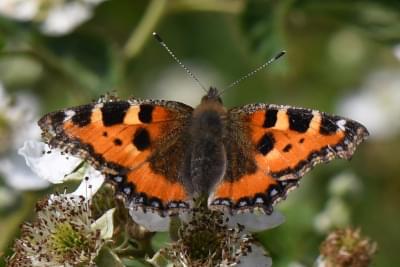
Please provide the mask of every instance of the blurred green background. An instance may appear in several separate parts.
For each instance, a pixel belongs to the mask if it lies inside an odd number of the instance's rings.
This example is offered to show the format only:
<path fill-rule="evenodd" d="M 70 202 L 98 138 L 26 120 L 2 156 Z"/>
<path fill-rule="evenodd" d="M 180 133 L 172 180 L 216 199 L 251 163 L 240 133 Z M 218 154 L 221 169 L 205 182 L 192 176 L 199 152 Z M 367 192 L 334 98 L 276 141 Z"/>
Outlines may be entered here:
<path fill-rule="evenodd" d="M 16 151 L 26 139 L 39 139 L 39 132 L 34 122 L 46 112 L 88 102 L 113 89 L 122 97 L 159 98 L 176 100 L 193 105 L 197 104 L 203 91 L 172 59 L 150 35 L 156 30 L 176 54 L 199 78 L 203 84 L 221 89 L 263 63 L 281 50 L 287 50 L 287 55 L 261 72 L 225 93 L 224 102 L 229 107 L 258 102 L 292 105 L 316 109 L 359 120 L 370 130 L 371 136 L 356 152 L 351 162 L 337 160 L 325 166 L 319 166 L 302 180 L 302 185 L 277 207 L 286 217 L 286 223 L 275 229 L 257 234 L 259 239 L 273 257 L 274 266 L 311 266 L 318 256 L 319 245 L 330 230 L 349 225 L 361 228 L 363 233 L 378 242 L 379 249 L 372 266 L 398 266 L 400 262 L 400 174 L 400 31 L 400 0 L 343 1 L 294 0 L 268 1 L 155 0 L 150 1 L 109 0 L 55 0 L 0 0 L 0 255 L 8 255 L 21 223 L 31 218 L 36 200 L 55 190 L 29 171 Z M 0 266 L 4 266 L 4 259 L 0 258 Z"/>

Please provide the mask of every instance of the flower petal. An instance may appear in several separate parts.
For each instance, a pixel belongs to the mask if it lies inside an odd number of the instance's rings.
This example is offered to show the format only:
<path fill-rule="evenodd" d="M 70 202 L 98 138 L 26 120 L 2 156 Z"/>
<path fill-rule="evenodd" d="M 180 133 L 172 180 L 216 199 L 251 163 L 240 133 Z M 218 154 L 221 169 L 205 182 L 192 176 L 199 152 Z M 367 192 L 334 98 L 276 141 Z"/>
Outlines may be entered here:
<path fill-rule="evenodd" d="M 17 20 L 26 21 L 32 20 L 37 13 L 39 9 L 39 4 L 40 2 L 36 0 L 25 0 L 21 1 L 9 0 L 4 0 L 0 1 L 0 14 Z"/>
<path fill-rule="evenodd" d="M 88 200 L 92 198 L 94 194 L 98 191 L 104 182 L 105 180 L 105 176 L 99 171 L 95 169 L 91 166 L 87 166 L 85 171 L 81 178 L 81 179 L 84 178 L 77 189 L 72 193 L 69 195 L 83 196 Z M 67 177 L 73 177 L 75 176 L 71 175 Z"/>
<path fill-rule="evenodd" d="M 245 256 L 240 257 L 240 263 L 235 266 L 240 267 L 245 267 L 249 266 L 256 267 L 268 267 L 272 266 L 272 258 L 268 256 L 264 249 L 259 246 L 254 245 L 250 246 L 252 247 L 251 252 Z"/>
<path fill-rule="evenodd" d="M 35 173 L 40 177 L 52 183 L 56 184 L 61 183 L 65 181 L 65 177 L 73 171 L 82 161 L 81 159 L 73 156 L 62 153 L 61 150 L 56 149 L 52 149 L 46 144 L 42 142 L 34 141 L 30 140 L 25 142 L 23 147 L 18 150 L 18 154 L 22 155 L 25 159 L 26 163 L 31 169 Z"/>
<path fill-rule="evenodd" d="M 236 226 L 238 224 L 243 225 L 247 231 L 254 232 L 261 231 L 273 228 L 278 226 L 284 222 L 285 220 L 284 216 L 280 212 L 275 210 L 272 214 L 268 215 L 263 213 L 243 213 L 232 215 L 224 215 L 229 218 L 228 225 L 232 227 Z"/>
<path fill-rule="evenodd" d="M 15 154 L 5 159 L 0 159 L 0 172 L 4 177 L 7 184 L 11 187 L 15 189 L 20 191 L 29 190 L 36 190 L 45 188 L 49 186 L 48 181 L 42 179 L 33 173 L 26 165 L 22 158 Z"/>
<path fill-rule="evenodd" d="M 90 6 L 83 4 L 85 3 L 77 2 L 69 2 L 65 4 L 61 5 L 56 5 L 50 9 L 47 17 L 44 21 L 42 26 L 42 30 L 45 34 L 52 35 L 59 35 L 66 34 L 72 31 L 79 25 L 87 20 L 92 16 L 92 12 Z"/>
<path fill-rule="evenodd" d="M 113 221 L 113 215 L 115 211 L 115 208 L 111 208 L 113 209 L 110 209 L 98 219 L 91 225 L 92 230 L 100 230 L 100 232 L 101 238 L 106 239 L 111 239 L 113 235 L 114 230 Z"/>
<path fill-rule="evenodd" d="M 134 208 L 131 203 L 129 207 L 129 213 L 133 220 L 138 224 L 144 227 L 148 230 L 152 232 L 163 232 L 168 231 L 170 224 L 170 218 L 169 216 L 161 217 L 158 213 L 154 212 L 145 212 L 141 209 Z"/>

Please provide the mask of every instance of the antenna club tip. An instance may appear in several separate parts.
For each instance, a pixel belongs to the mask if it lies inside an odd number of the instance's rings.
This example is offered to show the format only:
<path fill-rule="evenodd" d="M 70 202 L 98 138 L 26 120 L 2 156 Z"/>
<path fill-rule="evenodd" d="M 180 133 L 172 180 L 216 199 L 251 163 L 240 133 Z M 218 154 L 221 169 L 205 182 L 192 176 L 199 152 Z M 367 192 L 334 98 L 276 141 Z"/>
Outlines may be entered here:
<path fill-rule="evenodd" d="M 152 34 L 155 38 L 157 41 L 162 42 L 163 42 L 162 38 L 159 36 L 157 32 L 153 32 Z"/>
<path fill-rule="evenodd" d="M 286 50 L 283 50 L 277 54 L 274 59 L 276 60 L 277 59 L 281 57 L 287 53 Z"/>

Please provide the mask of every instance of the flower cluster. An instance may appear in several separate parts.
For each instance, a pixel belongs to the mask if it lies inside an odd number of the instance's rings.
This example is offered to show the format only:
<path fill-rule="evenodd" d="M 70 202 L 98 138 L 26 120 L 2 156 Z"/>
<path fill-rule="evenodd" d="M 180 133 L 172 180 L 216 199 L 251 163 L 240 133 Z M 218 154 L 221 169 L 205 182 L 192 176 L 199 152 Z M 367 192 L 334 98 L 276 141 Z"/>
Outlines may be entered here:
<path fill-rule="evenodd" d="M 372 257 L 376 252 L 377 248 L 377 244 L 362 236 L 359 229 L 345 228 L 347 229 L 340 229 L 329 234 L 325 241 L 322 244 L 320 250 L 321 256 L 318 260 L 317 265 L 323 267 L 343 267 L 347 266 L 358 267 L 366 267 L 370 264 Z"/>
<path fill-rule="evenodd" d="M 26 223 L 22 226 L 20 239 L 16 240 L 13 249 L 15 253 L 10 259 L 8 263 L 10 267 L 46 266 L 50 267 L 59 266 L 94 266 L 94 260 L 105 241 L 111 237 L 112 231 L 112 211 L 107 213 L 102 217 L 95 221 L 91 214 L 90 208 L 90 204 L 84 197 L 70 196 L 62 194 L 58 195 L 53 195 L 49 198 L 37 204 L 37 219 L 32 223 Z M 104 219 L 109 221 L 106 228 L 102 227 Z"/>
<path fill-rule="evenodd" d="M 82 23 L 88 20 L 92 15 L 92 11 L 95 6 L 104 1 L 105 0 L 76 0 L 72 1 L 60 0 L 51 1 L 43 0 L 2 0 L 0 3 L 0 14 L 21 21 L 35 21 L 40 22 L 40 28 L 43 33 L 50 35 L 62 35 L 70 32 Z"/>
<path fill-rule="evenodd" d="M 249 254 L 252 250 L 252 245 L 253 241 L 251 235 L 245 233 L 242 224 L 235 227 L 228 227 L 226 222 L 222 213 L 205 209 L 191 211 L 191 218 L 189 222 L 184 222 L 178 231 L 178 239 L 169 247 L 161 252 L 176 266 L 192 266 L 197 267 L 204 266 L 237 266 L 240 262 L 240 258 Z M 264 258 L 265 262 L 268 262 L 268 258 Z"/>
<path fill-rule="evenodd" d="M 162 249 L 147 261 L 156 266 L 174 266 L 181 267 L 192 266 L 196 267 L 207 266 L 216 266 L 220 267 L 235 266 L 241 267 L 250 266 L 270 267 L 272 264 L 272 260 L 261 246 L 259 246 L 251 234 L 247 231 L 246 226 L 236 223 L 228 216 L 220 212 L 208 210 L 206 207 L 192 209 L 187 215 L 180 218 L 174 218 L 171 224 L 170 234 L 174 241 L 167 247 Z M 275 218 L 283 218 L 278 215 L 271 220 L 277 222 Z M 264 215 L 259 215 L 265 219 Z"/>

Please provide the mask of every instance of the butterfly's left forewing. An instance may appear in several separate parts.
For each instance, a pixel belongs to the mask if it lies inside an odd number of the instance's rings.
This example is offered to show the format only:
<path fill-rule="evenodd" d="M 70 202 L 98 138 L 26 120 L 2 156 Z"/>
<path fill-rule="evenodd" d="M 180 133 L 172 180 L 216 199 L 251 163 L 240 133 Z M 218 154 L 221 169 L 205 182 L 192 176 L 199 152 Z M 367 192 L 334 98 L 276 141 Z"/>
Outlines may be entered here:
<path fill-rule="evenodd" d="M 112 100 L 104 101 L 63 110 L 47 114 L 39 122 L 44 137 L 51 146 L 60 148 L 65 151 L 79 156 L 88 161 L 97 169 L 101 171 L 110 181 L 116 184 L 118 192 L 126 197 L 130 206 L 154 209 L 163 213 L 187 207 L 188 194 L 178 179 L 179 160 L 173 157 L 183 157 L 175 151 L 184 151 L 184 145 L 181 134 L 193 109 L 183 104 L 176 102 L 156 100 L 139 100 L 133 99 L 128 101 Z"/>
<path fill-rule="evenodd" d="M 209 200 L 209 206 L 214 209 L 229 208 L 235 210 L 251 209 L 259 206 L 269 213 L 272 209 L 272 205 L 280 199 L 285 198 L 288 191 L 298 185 L 298 180 L 316 165 L 337 158 L 349 159 L 357 147 L 368 135 L 366 128 L 357 122 L 342 117 L 329 115 L 325 113 L 314 110 L 284 106 L 261 104 L 254 104 L 229 110 L 228 129 L 224 144 L 227 155 L 227 164 L 225 176 L 216 187 Z"/>

